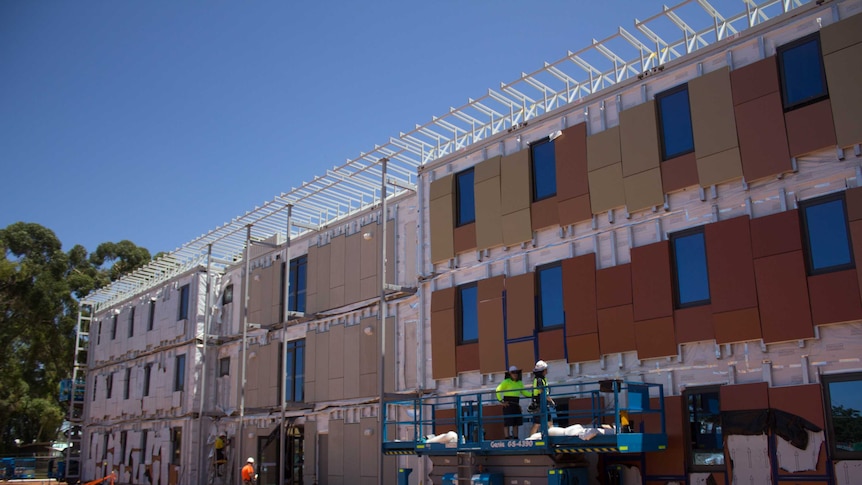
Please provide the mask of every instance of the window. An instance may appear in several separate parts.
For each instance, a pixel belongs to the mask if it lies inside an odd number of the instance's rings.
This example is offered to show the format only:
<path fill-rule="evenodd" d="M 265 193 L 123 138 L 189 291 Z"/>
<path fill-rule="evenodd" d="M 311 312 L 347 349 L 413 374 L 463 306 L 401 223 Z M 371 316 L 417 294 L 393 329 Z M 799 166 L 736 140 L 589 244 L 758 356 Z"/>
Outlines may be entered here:
<path fill-rule="evenodd" d="M 152 364 L 146 364 L 144 369 L 143 396 L 146 397 L 150 395 L 150 385 L 152 369 Z"/>
<path fill-rule="evenodd" d="M 180 287 L 180 294 L 178 316 L 178 320 L 188 319 L 189 305 L 189 292 L 190 288 L 188 284 Z"/>
<path fill-rule="evenodd" d="M 554 143 L 548 138 L 543 139 L 530 145 L 531 155 L 532 197 L 533 202 L 556 196 L 556 179 L 555 148 Z"/>
<path fill-rule="evenodd" d="M 120 464 L 126 464 L 126 457 L 127 435 L 127 431 L 124 430 L 120 432 Z"/>
<path fill-rule="evenodd" d="M 562 282 L 562 268 L 560 263 L 552 264 L 536 268 L 538 296 L 538 322 L 539 330 L 563 326 L 565 322 L 564 314 Z"/>
<path fill-rule="evenodd" d="M 696 228 L 676 233 L 670 236 L 672 255 L 674 283 L 675 308 L 682 308 L 710 303 L 710 296 L 706 254 L 703 227 Z"/>
<path fill-rule="evenodd" d="M 694 142 L 687 84 L 683 84 L 655 96 L 662 153 L 662 160 L 667 160 L 694 151 Z"/>
<path fill-rule="evenodd" d="M 706 471 L 718 468 L 724 469 L 724 456 L 720 409 L 719 388 L 713 387 L 702 389 L 685 390 L 689 428 L 688 433 L 689 464 L 692 471 Z"/>
<path fill-rule="evenodd" d="M 145 458 L 148 453 L 147 447 L 148 435 L 148 430 L 141 430 L 141 437 L 139 462 L 144 463 Z"/>
<path fill-rule="evenodd" d="M 181 465 L 182 443 L 182 427 L 175 427 L 171 429 L 171 464 L 176 465 Z"/>
<path fill-rule="evenodd" d="M 233 299 L 233 294 L 234 286 L 231 284 L 226 287 L 223 293 L 222 300 L 222 305 L 226 305 L 232 303 Z"/>
<path fill-rule="evenodd" d="M 471 168 L 455 175 L 456 191 L 456 226 L 458 227 L 475 222 L 474 178 L 474 170 Z"/>
<path fill-rule="evenodd" d="M 108 374 L 106 378 L 106 399 L 110 399 L 112 396 L 113 378 L 113 374 Z"/>
<path fill-rule="evenodd" d="M 111 340 L 115 340 L 116 336 L 118 317 L 117 313 L 112 316 L 111 338 Z"/>
<path fill-rule="evenodd" d="M 108 448 L 110 435 L 107 431 L 104 435 L 103 443 L 102 456 L 102 460 L 106 460 L 107 458 Z"/>
<path fill-rule="evenodd" d="M 131 307 L 128 322 L 128 337 L 130 338 L 134 336 L 134 325 L 135 311 L 135 307 Z"/>
<path fill-rule="evenodd" d="M 799 206 L 808 273 L 816 274 L 852 268 L 855 266 L 849 234 L 844 193 L 842 192 L 800 202 Z"/>
<path fill-rule="evenodd" d="M 230 357 L 226 357 L 219 359 L 219 377 L 229 376 L 230 370 Z"/>
<path fill-rule="evenodd" d="M 154 326 L 155 315 L 156 305 L 156 301 L 154 297 L 149 303 L 149 309 L 147 329 L 149 331 L 153 330 Z"/>
<path fill-rule="evenodd" d="M 816 102 L 828 97 L 827 86 L 820 45 L 819 33 L 814 33 L 777 48 L 777 54 L 782 94 L 782 99 L 785 110 L 790 110 Z"/>
<path fill-rule="evenodd" d="M 101 341 L 102 325 L 103 321 L 99 321 L 98 328 L 97 336 L 97 340 L 96 344 L 99 345 Z"/>
<path fill-rule="evenodd" d="M 130 393 L 131 370 L 131 368 L 127 368 L 125 371 L 124 390 L 124 399 L 129 399 Z"/>
<path fill-rule="evenodd" d="M 825 394 L 825 401 L 829 407 L 827 411 L 827 437 L 832 453 L 832 457 L 838 460 L 862 460 L 862 413 L 862 373 L 848 374 L 823 376 L 823 382 Z"/>
<path fill-rule="evenodd" d="M 284 400 L 290 402 L 302 402 L 304 398 L 303 385 L 304 387 L 304 356 L 305 340 L 301 339 L 288 342 L 286 352 L 286 370 L 284 373 Z"/>
<path fill-rule="evenodd" d="M 98 384 L 98 379 L 94 379 L 93 391 L 92 396 L 92 401 L 96 401 Z"/>
<path fill-rule="evenodd" d="M 292 312 L 304 313 L 306 306 L 306 292 L 307 270 L 307 256 L 303 255 L 290 261 L 289 276 L 289 289 L 288 310 Z"/>
<path fill-rule="evenodd" d="M 175 374 L 174 391 L 184 391 L 185 375 L 185 364 L 186 356 L 183 354 L 175 357 Z"/>
<path fill-rule="evenodd" d="M 457 288 L 457 300 L 456 304 L 459 333 L 458 332 L 459 344 L 472 343 L 478 341 L 478 288 L 476 283 L 469 283 L 471 284 L 462 285 Z"/>

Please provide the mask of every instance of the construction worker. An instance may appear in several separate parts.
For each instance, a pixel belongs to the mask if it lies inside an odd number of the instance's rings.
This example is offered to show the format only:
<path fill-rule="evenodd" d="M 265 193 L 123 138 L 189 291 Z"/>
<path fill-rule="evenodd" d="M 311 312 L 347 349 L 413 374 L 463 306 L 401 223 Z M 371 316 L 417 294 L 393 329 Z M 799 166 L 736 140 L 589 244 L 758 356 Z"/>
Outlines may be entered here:
<path fill-rule="evenodd" d="M 254 458 L 250 457 L 247 460 L 246 464 L 241 470 L 241 476 L 243 485 L 253 485 L 257 480 L 258 476 L 255 472 L 254 467 Z"/>
<path fill-rule="evenodd" d="M 221 433 L 216 439 L 214 444 L 215 452 L 217 475 L 222 477 L 223 471 L 223 466 L 227 461 L 225 454 L 225 448 L 228 444 L 228 440 L 225 434 Z"/>
<path fill-rule="evenodd" d="M 538 432 L 540 428 L 542 420 L 541 401 L 542 397 L 546 400 L 548 409 L 548 427 L 551 427 L 555 411 L 555 402 L 550 396 L 549 388 L 546 377 L 548 365 L 544 360 L 538 360 L 533 370 L 533 375 L 532 402 L 528 410 L 533 414 L 533 424 L 530 433 L 532 435 Z"/>
<path fill-rule="evenodd" d="M 517 366 L 511 365 L 505 379 L 496 387 L 496 399 L 503 404 L 504 423 L 507 433 L 506 439 L 518 439 L 518 427 L 523 424 L 523 415 L 520 403 L 521 397 L 531 397 L 531 393 L 525 389 L 522 379 L 522 372 Z"/>

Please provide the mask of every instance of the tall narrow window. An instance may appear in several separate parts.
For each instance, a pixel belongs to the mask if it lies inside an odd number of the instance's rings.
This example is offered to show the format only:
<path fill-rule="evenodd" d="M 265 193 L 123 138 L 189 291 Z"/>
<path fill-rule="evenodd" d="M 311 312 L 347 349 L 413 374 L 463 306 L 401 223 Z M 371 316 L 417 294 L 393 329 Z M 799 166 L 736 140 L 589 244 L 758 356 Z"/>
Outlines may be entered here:
<path fill-rule="evenodd" d="M 98 383 L 98 379 L 94 377 L 93 386 L 92 401 L 96 401 L 97 395 Z"/>
<path fill-rule="evenodd" d="M 851 245 L 844 193 L 842 192 L 800 202 L 799 206 L 808 273 L 812 275 L 851 268 L 855 266 Z"/>
<path fill-rule="evenodd" d="M 776 51 L 780 77 L 783 102 L 785 110 L 790 110 L 813 103 L 828 97 L 827 85 L 820 44 L 819 31 L 779 47 Z"/>
<path fill-rule="evenodd" d="M 849 373 L 851 374 L 829 375 L 823 377 L 823 384 L 825 388 L 827 411 L 827 437 L 832 453 L 832 457 L 838 460 L 862 460 L 862 373 Z"/>
<path fill-rule="evenodd" d="M 304 313 L 306 306 L 306 292 L 307 270 L 307 255 L 303 255 L 290 261 L 289 276 L 289 287 L 288 310 L 292 312 Z"/>
<path fill-rule="evenodd" d="M 286 368 L 284 374 L 284 399 L 289 402 L 302 402 L 304 398 L 303 385 L 304 387 L 304 358 L 305 340 L 301 339 L 288 342 L 286 352 Z"/>
<path fill-rule="evenodd" d="M 532 198 L 534 202 L 555 196 L 556 194 L 556 178 L 555 147 L 553 142 L 550 138 L 546 138 L 530 145 L 531 154 Z"/>
<path fill-rule="evenodd" d="M 140 448 L 139 463 L 144 463 L 145 458 L 148 453 L 147 447 L 148 443 L 148 430 L 141 430 L 141 439 Z"/>
<path fill-rule="evenodd" d="M 455 175 L 456 191 L 456 226 L 466 225 L 475 221 L 474 179 L 474 170 L 471 168 Z"/>
<path fill-rule="evenodd" d="M 127 430 L 120 431 L 120 464 L 126 464 L 127 435 Z"/>
<path fill-rule="evenodd" d="M 110 435 L 107 431 L 104 435 L 103 443 L 102 456 L 102 460 L 106 460 L 107 458 L 108 450 Z"/>
<path fill-rule="evenodd" d="M 222 305 L 226 305 L 232 303 L 233 299 L 233 293 L 234 287 L 232 284 L 225 287 L 222 297 Z"/>
<path fill-rule="evenodd" d="M 690 471 L 707 471 L 719 468 L 723 469 L 724 463 L 724 454 L 720 408 L 720 397 L 718 388 L 706 388 L 702 389 L 690 389 L 685 391 L 689 427 L 688 434 Z"/>
<path fill-rule="evenodd" d="M 128 337 L 130 338 L 134 336 L 134 328 L 135 310 L 135 306 L 131 307 L 129 316 L 128 321 Z"/>
<path fill-rule="evenodd" d="M 185 354 L 176 356 L 175 361 L 175 374 L 174 391 L 183 391 L 185 382 L 185 370 L 186 358 Z"/>
<path fill-rule="evenodd" d="M 143 392 L 142 395 L 147 398 L 150 394 L 150 386 L 151 380 L 152 364 L 147 364 L 144 368 Z"/>
<path fill-rule="evenodd" d="M 562 282 L 562 268 L 560 262 L 536 268 L 538 296 L 538 325 L 540 330 L 551 328 L 560 327 L 565 324 L 564 317 Z"/>
<path fill-rule="evenodd" d="M 106 399 L 111 399 L 112 395 L 113 379 L 113 373 L 107 375 L 106 380 Z"/>
<path fill-rule="evenodd" d="M 97 340 L 96 344 L 99 345 L 101 341 L 102 325 L 103 322 L 100 320 L 98 324 L 97 339 Z"/>
<path fill-rule="evenodd" d="M 670 238 L 673 255 L 674 277 L 674 291 L 676 308 L 682 308 L 710 303 L 710 295 L 704 234 L 702 226 L 692 229 L 671 234 Z"/>
<path fill-rule="evenodd" d="M 171 464 L 179 466 L 181 464 L 182 448 L 182 427 L 175 427 L 171 429 Z"/>
<path fill-rule="evenodd" d="M 178 315 L 178 320 L 188 319 L 189 307 L 189 296 L 190 288 L 188 284 L 181 287 L 180 290 L 179 306 Z"/>
<path fill-rule="evenodd" d="M 130 395 L 131 368 L 126 368 L 125 372 L 124 387 L 124 399 L 129 399 Z"/>
<path fill-rule="evenodd" d="M 662 154 L 662 160 L 667 160 L 694 151 L 694 143 L 688 90 L 687 83 L 655 95 Z"/>
<path fill-rule="evenodd" d="M 230 357 L 224 357 L 219 360 L 219 377 L 229 376 L 230 372 Z"/>
<path fill-rule="evenodd" d="M 458 331 L 459 344 L 472 343 L 478 341 L 478 288 L 476 283 L 462 285 L 457 288 L 457 314 L 459 333 Z"/>
<path fill-rule="evenodd" d="M 149 301 L 149 310 L 148 317 L 147 330 L 149 331 L 153 330 L 154 326 L 156 306 L 156 299 L 154 298 Z"/>
<path fill-rule="evenodd" d="M 111 340 L 115 340 L 116 336 L 118 321 L 118 315 L 114 314 L 112 317 L 111 336 Z"/>

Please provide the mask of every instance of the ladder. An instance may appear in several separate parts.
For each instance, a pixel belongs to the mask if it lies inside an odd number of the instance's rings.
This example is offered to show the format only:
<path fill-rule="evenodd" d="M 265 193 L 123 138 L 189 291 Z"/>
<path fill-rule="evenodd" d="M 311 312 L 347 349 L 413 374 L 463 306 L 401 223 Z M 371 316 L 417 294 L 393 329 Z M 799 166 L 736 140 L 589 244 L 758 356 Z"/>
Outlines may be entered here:
<path fill-rule="evenodd" d="M 86 391 L 87 360 L 89 344 L 89 332 L 94 310 L 93 304 L 86 302 L 80 302 L 79 307 L 76 330 L 76 335 L 69 404 L 68 421 L 70 425 L 66 432 L 68 437 L 68 446 L 65 451 L 65 482 L 70 483 L 80 482 L 81 475 L 82 437 L 84 414 L 84 404 Z"/>

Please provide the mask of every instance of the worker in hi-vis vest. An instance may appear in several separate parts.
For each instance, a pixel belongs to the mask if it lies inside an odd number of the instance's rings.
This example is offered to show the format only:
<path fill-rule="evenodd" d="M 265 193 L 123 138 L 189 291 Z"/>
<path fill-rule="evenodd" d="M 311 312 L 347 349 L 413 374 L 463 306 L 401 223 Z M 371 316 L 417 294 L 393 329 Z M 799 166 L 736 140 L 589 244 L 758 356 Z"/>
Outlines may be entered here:
<path fill-rule="evenodd" d="M 506 427 L 507 439 L 518 439 L 518 427 L 523 424 L 523 415 L 520 400 L 523 397 L 531 397 L 531 393 L 525 389 L 522 379 L 522 372 L 518 367 L 513 365 L 509 369 L 505 379 L 496 387 L 496 394 L 497 400 L 503 403 L 504 424 Z"/>

